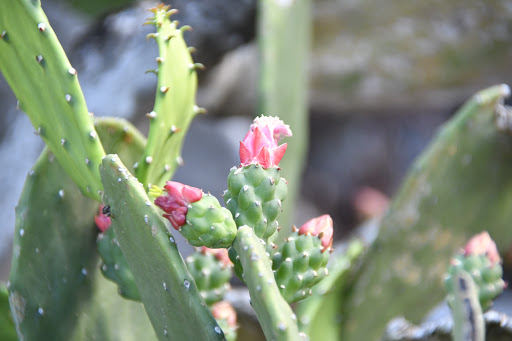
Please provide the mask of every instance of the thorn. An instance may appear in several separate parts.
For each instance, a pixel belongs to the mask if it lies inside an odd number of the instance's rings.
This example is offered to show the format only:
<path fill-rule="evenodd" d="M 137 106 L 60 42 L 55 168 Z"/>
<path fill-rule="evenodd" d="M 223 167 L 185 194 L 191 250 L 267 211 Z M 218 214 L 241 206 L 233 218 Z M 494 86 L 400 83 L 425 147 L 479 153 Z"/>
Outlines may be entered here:
<path fill-rule="evenodd" d="M 145 159 L 145 161 L 147 164 L 151 164 L 153 160 L 151 156 L 147 156 Z"/>
<path fill-rule="evenodd" d="M 44 32 L 46 29 L 46 27 L 44 23 L 39 23 L 38 25 L 38 29 L 42 32 Z"/>
<path fill-rule="evenodd" d="M 1 32 L 3 33 L 0 34 L 0 39 L 4 39 L 4 38 L 6 35 L 6 31 L 5 30 Z"/>
<path fill-rule="evenodd" d="M 152 69 L 151 70 L 147 70 L 145 71 L 146 75 L 148 73 L 153 73 L 157 75 L 158 75 L 158 69 Z"/>
<path fill-rule="evenodd" d="M 62 140 L 61 138 L 61 145 L 64 146 L 66 142 L 67 141 L 63 138 Z"/>
<path fill-rule="evenodd" d="M 138 168 L 139 165 L 137 161 L 133 166 L 134 169 Z"/>
<path fill-rule="evenodd" d="M 172 34 L 170 34 L 163 39 L 167 42 L 168 42 L 173 38 L 176 36 Z"/>
<path fill-rule="evenodd" d="M 168 18 L 173 15 L 179 12 L 178 11 L 177 9 L 169 9 L 171 10 L 167 10 L 164 16 L 167 18 Z"/>
<path fill-rule="evenodd" d="M 88 165 L 90 164 L 90 160 L 87 158 L 85 158 L 85 164 Z"/>
<path fill-rule="evenodd" d="M 298 230 L 295 225 L 292 225 L 292 232 L 297 232 Z"/>
<path fill-rule="evenodd" d="M 170 170 L 170 166 L 167 164 L 164 165 L 164 170 L 165 172 L 169 172 Z"/>
<path fill-rule="evenodd" d="M 155 59 L 157 63 L 161 63 L 164 62 L 164 58 L 160 57 L 156 57 Z"/>
<path fill-rule="evenodd" d="M 151 111 L 151 112 L 146 114 L 146 118 L 147 117 L 151 119 L 153 119 L 157 117 L 157 113 L 155 111 Z"/>
<path fill-rule="evenodd" d="M 71 66 L 68 70 L 68 72 L 69 74 L 75 76 L 73 75 L 77 75 L 77 73 L 76 69 L 75 69 L 72 67 Z"/>
<path fill-rule="evenodd" d="M 171 135 L 180 131 L 181 129 L 178 128 L 174 125 L 172 125 L 170 131 L 170 133 Z"/>
<path fill-rule="evenodd" d="M 191 71 L 199 69 L 203 71 L 205 70 L 205 66 L 203 64 L 199 63 L 194 63 L 192 64 L 193 63 L 189 64 L 189 68 Z"/>
<path fill-rule="evenodd" d="M 192 31 L 193 30 L 191 26 L 187 25 L 185 25 L 179 28 L 181 32 L 190 31 Z"/>
<path fill-rule="evenodd" d="M 179 155 L 176 159 L 176 161 L 179 166 L 183 166 L 184 165 L 184 161 L 182 157 L 180 156 Z"/>
<path fill-rule="evenodd" d="M 148 39 L 153 38 L 156 40 L 158 36 L 158 33 L 150 33 L 146 35 L 146 40 L 150 40 Z"/>
<path fill-rule="evenodd" d="M 167 93 L 169 89 L 169 87 L 163 86 L 161 88 L 160 86 L 160 91 L 163 93 Z"/>
<path fill-rule="evenodd" d="M 205 114 L 207 113 L 207 109 L 200 107 L 196 105 L 194 105 L 193 110 L 195 114 Z"/>
<path fill-rule="evenodd" d="M 43 56 L 41 55 L 37 55 L 36 57 L 36 61 L 39 63 L 41 63 L 43 60 Z"/>
<path fill-rule="evenodd" d="M 179 26 L 179 21 L 177 20 L 173 20 L 175 21 L 170 22 L 177 27 Z"/>
<path fill-rule="evenodd" d="M 65 98 L 68 103 L 71 102 L 72 97 L 71 96 L 70 94 L 66 94 L 65 97 Z"/>
<path fill-rule="evenodd" d="M 191 46 L 189 46 L 188 49 L 189 53 L 191 53 L 191 54 L 196 52 L 197 51 L 195 47 Z"/>
<path fill-rule="evenodd" d="M 89 133 L 90 138 L 95 139 L 97 136 L 96 130 L 95 132 L 94 130 Z"/>

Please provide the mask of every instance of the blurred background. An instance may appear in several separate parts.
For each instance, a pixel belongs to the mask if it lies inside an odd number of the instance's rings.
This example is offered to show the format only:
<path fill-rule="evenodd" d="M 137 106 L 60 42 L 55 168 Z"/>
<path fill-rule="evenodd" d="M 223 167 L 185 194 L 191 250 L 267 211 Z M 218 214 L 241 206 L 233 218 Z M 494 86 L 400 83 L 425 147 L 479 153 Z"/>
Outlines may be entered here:
<path fill-rule="evenodd" d="M 437 127 L 449 118 L 462 103 L 477 91 L 493 84 L 512 82 L 512 2 L 508 0 L 482 1 L 443 0 L 421 1 L 313 0 L 311 6 L 311 42 L 305 71 L 308 75 L 306 135 L 296 137 L 309 142 L 297 206 L 291 221 L 299 226 L 312 216 L 328 213 L 333 217 L 338 238 L 350 231 L 364 218 L 382 212 L 390 195 L 397 189 L 408 167 L 433 136 Z M 184 35 L 188 43 L 197 49 L 193 59 L 206 65 L 206 70 L 199 73 L 198 104 L 208 110 L 208 114 L 195 119 L 187 136 L 183 152 L 184 164 L 174 179 L 203 189 L 219 197 L 225 188 L 228 170 L 238 163 L 238 143 L 244 136 L 253 117 L 260 114 L 285 115 L 279 112 L 259 112 L 260 55 L 258 48 L 258 0 L 175 0 L 171 4 L 180 11 L 174 18 L 194 29 Z M 90 111 L 97 116 L 120 116 L 130 120 L 147 134 L 148 120 L 144 115 L 153 108 L 156 76 L 144 72 L 155 67 L 157 44 L 144 38 L 153 28 L 141 25 L 150 14 L 144 10 L 155 5 L 152 1 L 103 0 L 43 0 L 42 5 L 68 56 L 78 75 Z M 7 280 L 14 227 L 14 209 L 27 174 L 43 147 L 43 141 L 36 135 L 26 115 L 16 109 L 16 99 L 0 74 L 0 208 L 0 280 Z M 290 6 L 298 0 L 271 0 L 281 6 Z M 309 24 L 298 20 L 294 23 L 298 32 Z M 293 56 L 294 40 L 290 38 L 288 45 Z M 295 143 L 293 137 L 286 141 L 291 146 Z"/>

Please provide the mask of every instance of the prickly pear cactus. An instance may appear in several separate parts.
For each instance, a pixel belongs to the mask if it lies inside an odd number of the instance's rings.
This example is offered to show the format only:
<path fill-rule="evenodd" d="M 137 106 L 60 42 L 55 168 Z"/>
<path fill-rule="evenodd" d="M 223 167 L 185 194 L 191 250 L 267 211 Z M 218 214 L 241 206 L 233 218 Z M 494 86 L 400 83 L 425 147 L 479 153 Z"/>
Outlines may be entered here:
<path fill-rule="evenodd" d="M 146 24 L 155 26 L 157 32 L 147 36 L 156 39 L 159 49 L 159 55 L 156 59 L 157 65 L 155 72 L 158 76 L 157 88 L 154 109 L 146 115 L 150 118 L 150 125 L 147 144 L 142 157 L 137 164 L 136 177 L 145 185 L 151 184 L 162 187 L 167 180 L 171 179 L 177 167 L 183 163 L 181 152 L 183 140 L 193 117 L 197 114 L 204 111 L 195 104 L 195 97 L 197 85 L 197 78 L 196 69 L 201 68 L 202 64 L 194 64 L 187 46 L 183 38 L 183 32 L 191 28 L 187 26 L 178 27 L 178 22 L 169 20 L 175 10 L 163 5 L 159 5 L 151 10 L 155 16 L 148 19 Z"/>
<path fill-rule="evenodd" d="M 27 114 L 36 130 L 67 173 L 75 182 L 84 194 L 99 201 L 102 187 L 98 168 L 104 152 L 88 112 L 78 80 L 76 71 L 69 62 L 41 7 L 40 0 L 21 0 L 11 2 L 3 7 L 0 14 L 0 69 L 18 99 L 18 107 Z"/>
<path fill-rule="evenodd" d="M 275 272 L 275 277 L 281 293 L 288 303 L 292 303 L 305 298 L 312 294 L 311 288 L 322 280 L 328 273 L 326 266 L 331 252 L 323 250 L 320 237 L 309 235 L 299 235 L 296 230 L 279 246 L 272 258 L 272 268 Z"/>
<path fill-rule="evenodd" d="M 507 85 L 498 85 L 477 93 L 440 129 L 432 143 L 416 161 L 379 227 L 379 236 L 367 255 L 342 311 L 344 332 L 337 338 L 352 340 L 375 340 L 381 336 L 388 321 L 399 315 L 418 323 L 429 310 L 444 298 L 440 280 L 445 268 L 445 263 L 470 236 L 479 232 L 485 227 L 503 253 L 512 243 L 512 231 L 510 227 L 512 212 L 508 207 L 512 199 L 512 138 L 510 134 L 501 130 L 496 121 L 497 113 L 504 111 L 503 99 L 511 93 Z"/>
<path fill-rule="evenodd" d="M 271 167 L 266 169 L 256 164 L 252 164 L 244 167 L 233 168 L 228 177 L 228 188 L 224 195 L 224 199 L 226 206 L 231 212 L 236 221 L 237 226 L 247 225 L 253 227 L 255 232 L 258 237 L 266 240 L 275 233 L 278 227 L 278 223 L 277 219 L 282 210 L 282 202 L 286 199 L 287 193 L 287 183 L 285 179 L 281 177 L 278 167 Z"/>
<path fill-rule="evenodd" d="M 110 340 L 127 340 L 154 339 L 153 331 L 141 304 L 125 300 L 118 296 L 113 285 L 101 275 L 95 241 L 97 230 L 92 219 L 97 211 L 97 203 L 83 196 L 50 152 L 46 149 L 28 175 L 16 212 L 17 217 L 10 277 L 9 298 L 12 313 L 20 340 L 89 340 L 93 339 Z M 123 121 L 104 120 L 105 124 L 98 122 L 98 131 L 107 148 L 129 144 L 130 153 L 141 153 L 143 144 L 136 134 L 134 128 Z M 130 157 L 138 158 L 140 154 Z"/>
<path fill-rule="evenodd" d="M 140 182 L 131 174 L 116 155 L 107 155 L 103 160 L 100 170 L 104 186 L 104 204 L 110 207 L 112 226 L 119 244 L 134 275 L 141 298 L 159 340 L 166 340 L 171 337 L 180 340 L 223 340 L 223 333 L 199 293 L 191 275 L 190 275 L 173 239 L 160 215 L 160 211 L 152 204 Z"/>
<path fill-rule="evenodd" d="M 215 303 L 222 300 L 230 287 L 229 281 L 232 275 L 229 265 L 217 258 L 213 251 L 204 250 L 207 248 L 202 248 L 186 258 L 186 265 L 194 280 L 200 293 L 206 304 L 210 306 Z M 226 252 L 226 250 L 224 249 L 219 252 Z"/>

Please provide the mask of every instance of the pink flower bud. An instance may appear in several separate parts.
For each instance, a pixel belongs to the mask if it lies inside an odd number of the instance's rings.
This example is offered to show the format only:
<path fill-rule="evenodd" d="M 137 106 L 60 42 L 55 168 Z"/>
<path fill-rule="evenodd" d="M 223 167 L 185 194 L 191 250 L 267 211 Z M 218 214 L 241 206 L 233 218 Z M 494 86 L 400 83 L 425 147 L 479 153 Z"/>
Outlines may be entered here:
<path fill-rule="evenodd" d="M 200 248 L 200 252 L 205 255 L 207 254 L 211 254 L 215 256 L 220 263 L 225 267 L 229 267 L 233 266 L 233 264 L 229 258 L 228 252 L 226 248 L 213 249 L 203 246 Z"/>
<path fill-rule="evenodd" d="M 240 143 L 240 159 L 242 166 L 259 163 L 263 168 L 276 167 L 284 155 L 287 148 L 287 144 L 277 145 L 281 138 L 293 135 L 288 125 L 286 125 L 277 117 L 262 116 L 254 119 L 254 123 L 250 126 L 250 130 L 245 137 Z"/>
<path fill-rule="evenodd" d="M 229 302 L 225 301 L 221 301 L 212 305 L 211 309 L 213 317 L 217 320 L 226 320 L 229 327 L 236 330 L 237 324 L 237 315 L 235 310 Z"/>
<path fill-rule="evenodd" d="M 104 232 L 110 227 L 111 223 L 111 219 L 108 215 L 104 214 L 103 213 L 104 207 L 105 207 L 102 203 L 99 207 L 99 213 L 94 218 L 95 223 L 99 229 L 103 232 Z"/>
<path fill-rule="evenodd" d="M 323 247 L 322 252 L 326 250 L 331 250 L 333 242 L 333 222 L 331 216 L 326 214 L 312 219 L 310 220 L 300 227 L 299 231 L 299 235 L 307 235 L 318 236 L 321 240 L 321 241 Z"/>
<path fill-rule="evenodd" d="M 168 181 L 164 187 L 164 189 L 167 193 L 155 199 L 155 205 L 159 207 L 167 213 L 162 215 L 169 220 L 174 228 L 179 231 L 181 226 L 185 225 L 186 221 L 186 215 L 188 211 L 188 205 L 201 199 L 203 194 L 200 189 L 196 188 L 172 181 Z"/>
<path fill-rule="evenodd" d="M 464 249 L 464 256 L 475 255 L 486 255 L 489 259 L 492 265 L 499 263 L 501 259 L 499 254 L 495 242 L 491 238 L 487 231 L 481 233 L 474 236 L 469 240 Z"/>

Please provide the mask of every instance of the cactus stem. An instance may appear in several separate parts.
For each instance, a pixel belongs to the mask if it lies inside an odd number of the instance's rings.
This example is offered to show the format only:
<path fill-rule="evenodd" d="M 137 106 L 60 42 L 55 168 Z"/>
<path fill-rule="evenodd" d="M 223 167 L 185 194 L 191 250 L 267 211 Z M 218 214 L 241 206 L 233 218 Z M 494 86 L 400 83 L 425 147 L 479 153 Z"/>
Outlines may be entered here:
<path fill-rule="evenodd" d="M 43 60 L 43 56 L 41 55 L 37 55 L 36 57 L 36 61 L 41 64 L 41 63 Z"/>
<path fill-rule="evenodd" d="M 75 69 L 72 67 L 71 66 L 68 70 L 68 72 L 69 74 L 74 76 L 78 74 L 77 73 L 76 69 Z"/>
<path fill-rule="evenodd" d="M 43 23 L 39 23 L 38 26 L 39 31 L 44 32 L 46 29 L 46 25 Z"/>

